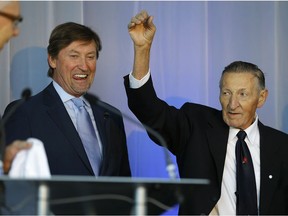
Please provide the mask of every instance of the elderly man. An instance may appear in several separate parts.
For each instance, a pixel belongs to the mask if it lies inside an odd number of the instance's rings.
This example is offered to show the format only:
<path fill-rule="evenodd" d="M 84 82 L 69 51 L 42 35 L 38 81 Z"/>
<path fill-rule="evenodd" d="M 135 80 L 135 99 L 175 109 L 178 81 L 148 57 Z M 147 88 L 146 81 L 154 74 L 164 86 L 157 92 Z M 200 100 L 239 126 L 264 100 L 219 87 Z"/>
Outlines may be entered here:
<path fill-rule="evenodd" d="M 265 76 L 258 66 L 248 62 L 238 61 L 233 62 L 224 68 L 219 85 L 220 89 L 219 99 L 222 107 L 221 111 L 213 108 L 193 103 L 186 103 L 179 109 L 169 105 L 158 97 L 153 86 L 152 73 L 149 67 L 150 52 L 156 28 L 153 22 L 153 16 L 148 15 L 147 11 L 143 11 L 132 18 L 127 28 L 134 45 L 134 63 L 132 73 L 125 77 L 125 85 L 127 93 L 129 107 L 141 122 L 149 126 L 160 133 L 166 140 L 168 148 L 177 158 L 177 162 L 181 178 L 205 178 L 210 179 L 210 186 L 202 189 L 196 190 L 191 194 L 184 193 L 186 198 L 180 206 L 179 214 L 192 215 L 196 214 L 213 215 L 243 215 L 288 214 L 288 161 L 287 157 L 288 147 L 288 135 L 282 132 L 262 124 L 255 110 L 264 106 L 269 91 L 265 88 Z"/>

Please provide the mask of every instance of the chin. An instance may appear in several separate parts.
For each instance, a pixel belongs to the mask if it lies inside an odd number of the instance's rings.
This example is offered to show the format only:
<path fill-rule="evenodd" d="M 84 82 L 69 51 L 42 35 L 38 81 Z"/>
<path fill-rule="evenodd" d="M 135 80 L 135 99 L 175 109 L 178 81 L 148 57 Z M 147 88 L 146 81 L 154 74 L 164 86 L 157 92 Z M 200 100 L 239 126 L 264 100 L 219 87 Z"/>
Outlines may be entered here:
<path fill-rule="evenodd" d="M 228 126 L 230 127 L 242 129 L 241 128 L 242 125 L 234 121 L 225 121 Z"/>

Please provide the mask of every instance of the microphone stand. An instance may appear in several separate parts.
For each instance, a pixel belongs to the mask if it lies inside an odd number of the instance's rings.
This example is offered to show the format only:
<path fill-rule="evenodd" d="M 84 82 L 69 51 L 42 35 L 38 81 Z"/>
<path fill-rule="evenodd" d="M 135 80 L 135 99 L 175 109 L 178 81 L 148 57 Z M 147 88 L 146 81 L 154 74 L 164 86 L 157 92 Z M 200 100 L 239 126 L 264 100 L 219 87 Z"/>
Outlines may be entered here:
<path fill-rule="evenodd" d="M 140 123 L 129 116 L 123 113 L 121 113 L 124 118 L 129 120 L 131 122 L 141 127 L 144 127 L 146 131 L 157 139 L 162 147 L 163 147 L 165 156 L 166 164 L 166 169 L 168 173 L 170 179 L 177 179 L 176 168 L 172 160 L 168 150 L 168 147 L 165 140 L 164 139 L 159 133 L 150 127 L 142 123 Z M 103 102 L 96 96 L 89 93 L 88 93 L 84 95 L 84 98 L 90 103 L 98 105 L 103 108 L 106 109 L 119 116 L 120 115 L 119 113 L 112 109 Z"/>
<path fill-rule="evenodd" d="M 177 175 L 176 176 L 175 166 L 171 159 L 166 142 L 162 136 L 156 131 L 150 127 L 142 123 L 142 124 L 127 115 L 123 114 L 125 113 L 120 113 L 110 107 L 105 103 L 100 100 L 99 99 L 99 98 L 89 93 L 88 93 L 84 95 L 84 97 L 89 103 L 98 105 L 99 106 L 109 111 L 118 116 L 122 116 L 130 121 L 135 124 L 141 127 L 144 127 L 148 133 L 149 133 L 157 139 L 162 147 L 163 147 L 165 156 L 166 164 L 166 169 L 171 180 L 172 180 L 176 179 Z M 146 189 L 143 185 L 139 184 L 135 189 L 135 205 L 134 214 L 137 215 L 147 215 L 147 209 L 146 204 L 147 200 L 147 193 Z M 179 190 L 177 190 L 176 193 L 178 197 L 179 202 L 183 202 L 183 198 Z"/>

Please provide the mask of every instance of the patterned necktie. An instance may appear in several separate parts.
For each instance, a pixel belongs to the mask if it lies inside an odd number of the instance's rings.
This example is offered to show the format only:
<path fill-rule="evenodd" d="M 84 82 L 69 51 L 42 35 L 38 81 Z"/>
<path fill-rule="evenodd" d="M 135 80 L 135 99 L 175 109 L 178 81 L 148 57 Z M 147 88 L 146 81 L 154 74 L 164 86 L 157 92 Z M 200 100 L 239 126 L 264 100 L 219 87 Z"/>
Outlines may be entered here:
<path fill-rule="evenodd" d="M 242 130 L 237 133 L 238 140 L 236 144 L 236 178 L 237 190 L 236 194 L 237 198 L 236 207 L 236 215 L 258 215 L 257 200 L 256 184 L 254 171 L 252 159 L 247 145 L 245 141 L 246 133 Z"/>
<path fill-rule="evenodd" d="M 101 154 L 99 145 L 95 131 L 94 127 L 93 126 L 92 121 L 85 107 L 83 100 L 79 98 L 73 98 L 72 100 L 76 107 L 77 107 L 78 111 L 76 114 L 76 120 L 77 130 L 79 135 L 81 139 L 85 150 L 91 165 L 95 176 L 99 176 L 99 170 L 101 162 Z"/>

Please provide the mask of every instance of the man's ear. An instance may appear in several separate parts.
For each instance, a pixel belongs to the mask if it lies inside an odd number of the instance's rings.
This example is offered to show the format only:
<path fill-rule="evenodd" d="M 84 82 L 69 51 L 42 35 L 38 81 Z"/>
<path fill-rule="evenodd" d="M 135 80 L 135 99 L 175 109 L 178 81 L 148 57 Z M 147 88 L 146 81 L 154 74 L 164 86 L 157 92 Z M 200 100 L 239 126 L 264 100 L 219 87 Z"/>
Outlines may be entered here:
<path fill-rule="evenodd" d="M 50 67 L 54 69 L 56 68 L 56 59 L 52 57 L 52 56 L 48 54 L 48 62 Z"/>
<path fill-rule="evenodd" d="M 268 90 L 266 89 L 262 90 L 261 89 L 259 97 L 258 102 L 257 108 L 261 108 L 264 104 L 265 103 L 268 96 Z"/>

